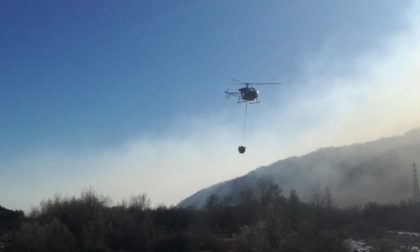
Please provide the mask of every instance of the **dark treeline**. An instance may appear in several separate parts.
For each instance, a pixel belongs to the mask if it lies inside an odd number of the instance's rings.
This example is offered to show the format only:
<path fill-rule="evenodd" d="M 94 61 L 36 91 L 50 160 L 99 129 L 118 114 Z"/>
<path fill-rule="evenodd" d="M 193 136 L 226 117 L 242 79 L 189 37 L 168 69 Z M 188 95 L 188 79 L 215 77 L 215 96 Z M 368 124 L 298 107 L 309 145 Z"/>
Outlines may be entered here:
<path fill-rule="evenodd" d="M 220 199 L 214 195 L 210 196 L 205 207 L 201 209 L 166 207 L 151 208 L 149 199 L 144 195 L 140 195 L 112 206 L 108 198 L 99 196 L 92 191 L 83 192 L 80 197 L 66 198 L 56 197 L 41 203 L 40 207 L 31 211 L 25 218 L 20 211 L 10 211 L 5 215 L 0 215 L 0 252 L 39 251 L 45 252 L 52 251 L 174 251 L 283 251 L 334 252 L 347 251 L 344 240 L 350 237 L 354 238 L 379 237 L 389 230 L 420 232 L 420 205 L 412 203 L 386 204 L 371 203 L 366 205 L 342 209 L 335 207 L 328 188 L 324 193 L 314 195 L 312 202 L 308 203 L 301 202 L 296 192 L 292 191 L 285 196 L 276 184 L 269 183 L 259 185 L 258 190 L 244 189 L 237 197 Z"/>

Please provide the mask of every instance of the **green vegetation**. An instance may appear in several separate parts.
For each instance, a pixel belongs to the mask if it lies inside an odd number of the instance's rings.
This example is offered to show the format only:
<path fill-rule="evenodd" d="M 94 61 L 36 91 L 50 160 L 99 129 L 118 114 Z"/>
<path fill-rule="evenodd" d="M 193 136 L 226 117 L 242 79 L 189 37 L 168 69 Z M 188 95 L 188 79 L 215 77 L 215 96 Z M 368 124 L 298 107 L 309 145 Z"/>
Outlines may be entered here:
<path fill-rule="evenodd" d="M 238 197 L 219 199 L 215 194 L 209 197 L 203 209 L 182 208 L 161 206 L 156 208 L 151 208 L 149 199 L 144 195 L 140 195 L 115 205 L 106 197 L 99 196 L 92 191 L 83 192 L 80 197 L 66 198 L 56 197 L 43 203 L 24 218 L 22 212 L 8 211 L 8 215 L 0 215 L 1 220 L 0 224 L 2 246 L 0 250 L 6 252 L 47 251 L 128 251 L 239 251 L 243 252 L 252 251 L 334 252 L 347 251 L 344 240 L 348 238 L 375 240 L 379 247 L 391 249 L 397 245 L 389 240 L 380 241 L 391 234 L 386 230 L 401 230 L 415 232 L 420 232 L 420 204 L 406 203 L 383 205 L 372 203 L 365 206 L 342 209 L 335 208 L 328 188 L 324 194 L 315 195 L 310 203 L 301 202 L 296 192 L 292 191 L 286 197 L 276 184 L 268 183 L 259 186 L 259 190 L 243 189 Z"/>

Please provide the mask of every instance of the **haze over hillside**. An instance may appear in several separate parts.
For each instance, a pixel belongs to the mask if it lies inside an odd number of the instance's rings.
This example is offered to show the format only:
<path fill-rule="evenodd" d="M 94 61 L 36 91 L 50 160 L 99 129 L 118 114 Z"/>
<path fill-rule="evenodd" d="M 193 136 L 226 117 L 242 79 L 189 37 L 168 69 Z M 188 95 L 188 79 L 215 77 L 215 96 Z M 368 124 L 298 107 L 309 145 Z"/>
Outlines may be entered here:
<path fill-rule="evenodd" d="M 221 199 L 228 197 L 235 198 L 244 188 L 254 188 L 266 180 L 278 184 L 285 194 L 294 189 L 302 199 L 307 201 L 312 199 L 314 194 L 323 192 L 327 186 L 330 190 L 337 206 L 345 206 L 373 201 L 382 202 L 396 202 L 410 199 L 412 187 L 412 164 L 420 158 L 420 128 L 409 132 L 404 135 L 380 139 L 375 141 L 340 147 L 333 147 L 323 148 L 300 157 L 292 157 L 278 161 L 270 165 L 261 167 L 243 176 L 211 186 L 196 193 L 180 202 L 178 206 L 189 206 L 202 207 L 209 195 L 214 194 Z"/>

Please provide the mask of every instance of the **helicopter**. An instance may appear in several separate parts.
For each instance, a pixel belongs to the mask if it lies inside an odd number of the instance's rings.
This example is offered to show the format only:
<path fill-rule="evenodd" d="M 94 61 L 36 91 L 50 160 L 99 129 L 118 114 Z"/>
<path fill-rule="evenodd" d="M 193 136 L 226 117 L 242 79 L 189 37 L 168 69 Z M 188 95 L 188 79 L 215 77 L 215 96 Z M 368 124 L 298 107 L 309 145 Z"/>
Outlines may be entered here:
<path fill-rule="evenodd" d="M 280 82 L 276 83 L 260 83 L 242 82 L 238 80 L 234 79 L 230 79 L 236 83 L 230 83 L 233 84 L 240 85 L 244 85 L 244 87 L 238 89 L 238 91 L 232 92 L 229 89 L 225 91 L 226 98 L 228 99 L 232 96 L 238 97 L 238 99 L 237 103 L 245 103 L 245 108 L 244 123 L 243 128 L 245 141 L 246 143 L 246 123 L 247 113 L 248 103 L 252 104 L 257 103 L 259 103 L 258 97 L 259 91 L 255 88 L 250 85 L 267 85 L 284 84 Z M 242 145 L 238 147 L 238 151 L 240 154 L 244 154 L 246 150 L 246 145 Z"/>
<path fill-rule="evenodd" d="M 230 83 L 233 84 L 240 85 L 244 85 L 244 87 L 240 88 L 239 87 L 238 91 L 231 92 L 228 88 L 225 92 L 226 97 L 228 100 L 231 96 L 238 97 L 238 99 L 237 103 L 239 103 L 248 102 L 252 104 L 261 102 L 258 99 L 259 91 L 255 88 L 250 85 L 271 85 L 284 84 L 280 82 L 276 83 L 260 83 L 242 82 L 238 80 L 234 79 L 230 79 L 236 83 Z"/>

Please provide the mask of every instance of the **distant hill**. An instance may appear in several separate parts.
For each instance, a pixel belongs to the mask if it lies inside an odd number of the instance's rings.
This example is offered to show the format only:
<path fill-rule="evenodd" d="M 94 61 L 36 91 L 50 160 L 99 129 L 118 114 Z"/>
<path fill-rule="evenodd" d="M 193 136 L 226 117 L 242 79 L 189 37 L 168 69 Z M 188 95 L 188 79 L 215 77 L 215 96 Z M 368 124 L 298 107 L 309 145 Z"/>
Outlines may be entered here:
<path fill-rule="evenodd" d="M 412 165 L 414 161 L 420 163 L 420 128 L 399 136 L 385 138 L 370 142 L 340 147 L 333 147 L 323 148 L 300 157 L 291 157 L 257 169 L 241 177 L 226 181 L 201 190 L 180 202 L 178 206 L 202 207 L 210 195 L 214 194 L 220 199 L 235 199 L 244 188 L 257 188 L 259 184 L 268 181 L 278 184 L 286 195 L 294 188 L 302 200 L 308 201 L 312 199 L 314 194 L 321 193 L 328 187 L 337 206 L 345 206 L 375 201 L 384 203 L 410 199 L 412 192 Z"/>
<path fill-rule="evenodd" d="M 23 211 L 15 210 L 10 210 L 0 206 L 0 236 L 5 232 L 14 228 L 18 226 L 19 223 L 23 220 L 24 216 L 24 215 Z"/>

